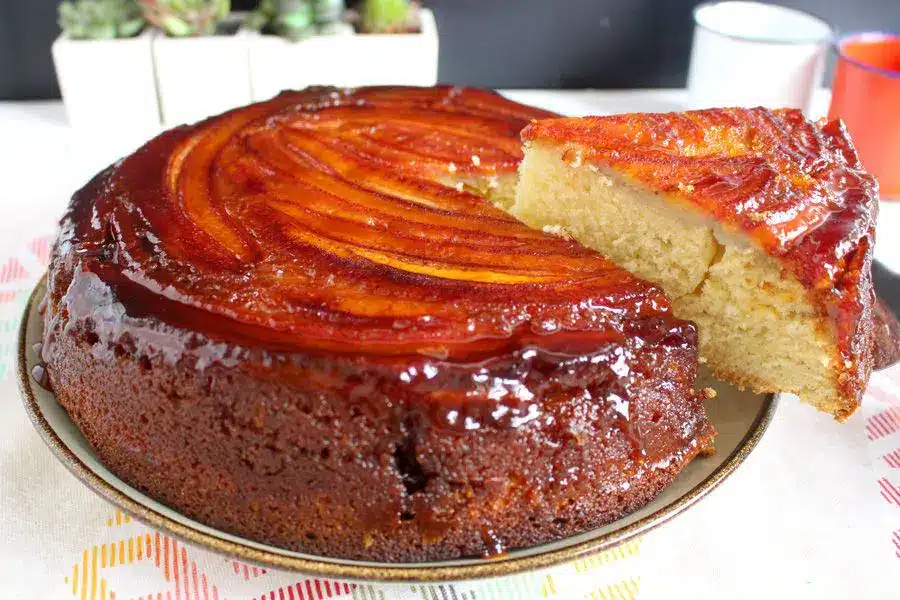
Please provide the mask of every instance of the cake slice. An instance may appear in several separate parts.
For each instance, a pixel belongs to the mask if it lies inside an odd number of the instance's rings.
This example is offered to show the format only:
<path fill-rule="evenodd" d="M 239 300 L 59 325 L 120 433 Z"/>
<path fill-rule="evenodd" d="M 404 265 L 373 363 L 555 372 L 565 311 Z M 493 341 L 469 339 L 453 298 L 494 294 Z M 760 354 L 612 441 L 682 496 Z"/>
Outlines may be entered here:
<path fill-rule="evenodd" d="M 871 368 L 871 336 L 874 295 L 870 271 L 877 211 L 877 182 L 863 170 L 842 122 L 809 123 L 799 111 L 755 109 L 719 109 L 666 114 L 631 114 L 606 117 L 564 118 L 536 121 L 523 131 L 525 152 L 512 213 L 530 225 L 571 236 L 642 277 L 658 283 L 670 294 L 676 314 L 699 324 L 701 353 L 719 377 L 760 392 L 790 392 L 843 422 L 859 405 Z"/>

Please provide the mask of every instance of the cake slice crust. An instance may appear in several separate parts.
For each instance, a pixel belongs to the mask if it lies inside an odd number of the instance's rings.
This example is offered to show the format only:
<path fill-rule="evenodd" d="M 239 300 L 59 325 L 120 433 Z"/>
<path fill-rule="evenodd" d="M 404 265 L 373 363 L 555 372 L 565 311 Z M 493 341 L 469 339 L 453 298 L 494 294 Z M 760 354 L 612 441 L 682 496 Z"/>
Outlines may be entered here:
<path fill-rule="evenodd" d="M 864 171 L 840 122 L 817 125 L 807 122 L 797 110 L 721 109 L 674 114 L 553 119 L 534 123 L 523 132 L 526 147 L 513 214 L 532 226 L 564 231 L 642 277 L 661 284 L 672 298 L 676 314 L 699 323 L 702 354 L 721 377 L 760 392 L 789 391 L 843 421 L 857 408 L 870 372 L 870 345 L 873 296 L 870 269 L 877 204 L 877 185 Z"/>

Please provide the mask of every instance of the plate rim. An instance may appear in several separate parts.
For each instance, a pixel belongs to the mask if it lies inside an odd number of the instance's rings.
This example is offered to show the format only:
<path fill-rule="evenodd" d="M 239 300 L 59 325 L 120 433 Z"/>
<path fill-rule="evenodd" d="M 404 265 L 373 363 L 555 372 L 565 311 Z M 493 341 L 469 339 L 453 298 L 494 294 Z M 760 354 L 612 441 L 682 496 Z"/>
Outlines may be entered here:
<path fill-rule="evenodd" d="M 732 474 L 757 446 L 772 420 L 778 403 L 778 394 L 765 394 L 763 404 L 737 448 L 701 482 L 673 502 L 624 527 L 575 544 L 528 556 L 486 559 L 483 563 L 465 565 L 403 564 L 382 563 L 378 565 L 331 562 L 326 556 L 319 559 L 284 555 L 230 541 L 185 525 L 131 498 L 108 482 L 77 457 L 55 431 L 41 411 L 32 388 L 34 384 L 27 368 L 27 337 L 28 323 L 40 291 L 46 290 L 47 276 L 46 272 L 32 290 L 25 305 L 17 336 L 16 363 L 17 382 L 26 413 L 40 436 L 53 454 L 80 482 L 102 498 L 146 524 L 166 532 L 181 540 L 242 560 L 265 566 L 291 570 L 315 576 L 370 582 L 441 582 L 478 579 L 511 575 L 548 568 L 620 545 L 667 522 L 703 498 Z"/>

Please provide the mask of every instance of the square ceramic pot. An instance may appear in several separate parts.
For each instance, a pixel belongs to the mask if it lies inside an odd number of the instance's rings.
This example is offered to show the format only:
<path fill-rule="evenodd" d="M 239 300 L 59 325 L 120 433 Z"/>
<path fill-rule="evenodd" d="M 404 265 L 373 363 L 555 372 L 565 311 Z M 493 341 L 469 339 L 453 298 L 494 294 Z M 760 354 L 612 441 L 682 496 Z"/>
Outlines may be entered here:
<path fill-rule="evenodd" d="M 102 135 L 107 131 L 147 138 L 160 130 L 160 115 L 153 70 L 152 41 L 155 34 L 152 30 L 146 30 L 134 38 L 103 40 L 73 40 L 62 34 L 52 45 L 52 56 L 69 123 L 78 131 Z"/>
<path fill-rule="evenodd" d="M 153 41 L 153 54 L 162 120 L 167 127 L 199 121 L 205 118 L 251 102 L 248 55 L 248 33 L 237 27 L 244 17 L 237 14 L 230 24 L 235 33 L 209 36 L 174 38 L 159 32 Z"/>
<path fill-rule="evenodd" d="M 295 43 L 273 35 L 251 34 L 249 41 L 250 73 L 254 100 L 265 100 L 286 89 L 298 89 L 311 85 L 329 85 L 352 87 L 367 85 L 404 85 L 429 86 L 437 83 L 438 53 L 438 35 L 433 12 L 424 8 L 421 12 L 422 32 L 415 34 L 381 34 L 317 35 Z"/>

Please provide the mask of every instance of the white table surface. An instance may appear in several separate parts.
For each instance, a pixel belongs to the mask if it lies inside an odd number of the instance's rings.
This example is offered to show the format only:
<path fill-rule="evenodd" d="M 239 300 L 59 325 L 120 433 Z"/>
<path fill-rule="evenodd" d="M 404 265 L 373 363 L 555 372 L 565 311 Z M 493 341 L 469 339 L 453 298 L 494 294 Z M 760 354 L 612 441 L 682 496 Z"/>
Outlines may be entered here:
<path fill-rule="evenodd" d="M 900 507 L 872 499 L 878 495 L 871 469 L 879 457 L 861 431 L 861 423 L 842 425 L 796 402 L 782 401 L 769 432 L 741 469 L 695 508 L 645 537 L 641 559 L 654 566 L 642 579 L 640 598 L 900 598 L 900 559 L 894 557 L 887 522 L 896 523 Z M 141 142 L 115 132 L 97 132 L 89 137 L 75 135 L 67 126 L 61 102 L 0 102 L 0 252 L 30 235 L 50 231 L 73 191 L 104 166 L 135 148 Z M 659 91 L 575 91 L 569 92 L 509 91 L 511 98 L 574 115 L 620 112 L 680 110 L 684 104 L 683 90 Z M 29 543 L 28 527 L 38 525 L 25 523 L 0 532 L 0 598 L 5 590 L 24 589 L 42 575 L 20 558 L 44 550 Z M 27 428 L 2 426 L 11 418 L 1 411 L 21 411 L 16 400 L 4 397 L 0 409 L 0 449 L 26 446 L 49 466 L 53 460 Z M 19 499 L 37 515 L 54 511 L 51 497 Z M 817 106 L 827 106 L 827 93 L 821 93 Z M 9 539 L 16 539 L 15 549 L 6 545 Z M 0 456 L 5 461 L 15 461 L 15 456 Z"/>

